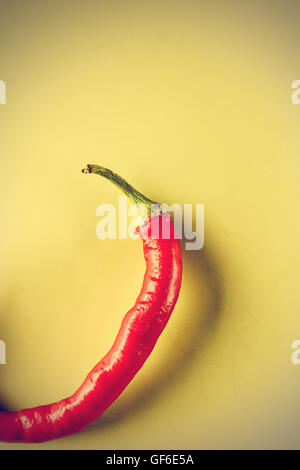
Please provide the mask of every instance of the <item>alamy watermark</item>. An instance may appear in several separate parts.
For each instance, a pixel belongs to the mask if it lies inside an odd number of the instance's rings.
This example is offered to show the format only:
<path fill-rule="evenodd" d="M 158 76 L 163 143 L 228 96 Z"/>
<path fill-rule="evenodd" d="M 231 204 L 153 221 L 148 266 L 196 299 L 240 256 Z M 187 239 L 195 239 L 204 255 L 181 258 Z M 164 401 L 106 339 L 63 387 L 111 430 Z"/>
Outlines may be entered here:
<path fill-rule="evenodd" d="M 0 364 L 6 364 L 6 345 L 4 341 L 0 340 Z"/>
<path fill-rule="evenodd" d="M 300 80 L 293 80 L 291 88 L 296 90 L 292 93 L 291 98 L 293 104 L 300 104 Z"/>
<path fill-rule="evenodd" d="M 291 362 L 295 365 L 299 365 L 300 363 L 300 340 L 294 340 L 291 345 L 291 348 L 294 350 L 291 356 Z"/>
<path fill-rule="evenodd" d="M 0 80 L 0 104 L 6 104 L 6 85 L 4 81 Z"/>
<path fill-rule="evenodd" d="M 107 239 L 137 239 L 141 237 L 141 232 L 137 232 L 137 227 L 143 227 L 147 221 L 151 220 L 151 226 L 149 232 L 144 230 L 144 235 L 155 239 L 161 238 L 166 239 L 174 238 L 179 239 L 185 239 L 184 246 L 186 250 L 199 250 L 203 248 L 204 244 L 204 204 L 185 204 L 174 203 L 170 206 L 167 204 L 152 204 L 151 209 L 149 214 L 149 208 L 142 204 L 132 205 L 128 206 L 127 196 L 120 196 L 118 210 L 111 204 L 103 204 L 99 205 L 96 211 L 96 215 L 102 218 L 97 224 L 96 231 L 97 237 L 102 240 Z M 172 213 L 175 232 L 175 236 L 171 223 L 171 215 Z M 134 218 L 128 225 L 128 216 Z M 161 214 L 163 218 L 156 217 Z"/>

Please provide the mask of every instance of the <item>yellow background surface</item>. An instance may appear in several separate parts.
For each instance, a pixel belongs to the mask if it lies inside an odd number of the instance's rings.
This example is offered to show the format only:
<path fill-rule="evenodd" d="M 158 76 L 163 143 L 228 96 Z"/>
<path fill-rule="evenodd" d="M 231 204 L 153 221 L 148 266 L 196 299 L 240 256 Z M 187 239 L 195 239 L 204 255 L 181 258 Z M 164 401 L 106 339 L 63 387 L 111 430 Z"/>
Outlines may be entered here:
<path fill-rule="evenodd" d="M 300 422 L 299 395 L 300 366 L 291 364 L 291 342 L 300 337 L 299 180 L 299 144 L 300 105 L 291 104 L 292 81 L 300 78 L 299 53 L 299 2 L 293 1 L 107 1 L 0 1 L 0 79 L 7 83 L 7 105 L 0 105 L 0 217 L 0 339 L 7 343 L 7 365 L 0 365 L 0 401 L 6 409 L 15 410 L 56 401 L 74 392 L 94 364 L 109 350 L 123 316 L 137 296 L 145 269 L 140 241 L 128 240 L 99 240 L 96 236 L 96 207 L 103 202 L 117 204 L 120 193 L 113 185 L 95 176 L 83 176 L 79 170 L 87 163 L 97 163 L 117 171 L 143 193 L 160 202 L 205 203 L 205 249 L 183 252 L 183 284 L 178 304 L 151 357 L 124 393 L 101 418 L 79 434 L 40 445 L 0 444 L 0 449 L 26 448 L 47 449 L 120 449 L 283 448 L 298 447 Z"/>

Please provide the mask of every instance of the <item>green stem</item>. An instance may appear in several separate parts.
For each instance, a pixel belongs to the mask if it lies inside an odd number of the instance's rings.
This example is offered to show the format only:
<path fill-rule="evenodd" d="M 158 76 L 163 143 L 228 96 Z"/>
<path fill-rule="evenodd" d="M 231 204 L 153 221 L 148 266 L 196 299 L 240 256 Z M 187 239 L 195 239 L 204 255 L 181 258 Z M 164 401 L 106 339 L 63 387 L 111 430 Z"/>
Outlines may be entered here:
<path fill-rule="evenodd" d="M 147 206 L 148 212 L 151 211 L 151 206 L 153 205 L 160 206 L 160 204 L 156 202 L 151 200 L 138 191 L 125 180 L 122 177 L 108 169 L 98 165 L 88 164 L 86 168 L 82 169 L 82 173 L 94 173 L 102 176 L 106 178 L 113 183 L 123 191 L 129 199 L 133 201 L 135 204 L 140 205 Z"/>

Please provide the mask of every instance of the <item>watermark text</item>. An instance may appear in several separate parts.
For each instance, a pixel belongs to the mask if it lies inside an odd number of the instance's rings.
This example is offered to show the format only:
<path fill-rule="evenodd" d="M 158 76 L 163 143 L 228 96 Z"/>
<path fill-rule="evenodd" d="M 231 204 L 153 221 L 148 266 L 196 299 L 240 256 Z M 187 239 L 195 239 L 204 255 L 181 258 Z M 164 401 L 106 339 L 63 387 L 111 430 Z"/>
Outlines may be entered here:
<path fill-rule="evenodd" d="M 300 80 L 293 80 L 291 88 L 296 90 L 292 93 L 291 98 L 293 104 L 300 104 Z"/>
<path fill-rule="evenodd" d="M 6 345 L 4 341 L 0 340 L 0 364 L 4 365 L 5 363 L 6 365 Z"/>
<path fill-rule="evenodd" d="M 291 345 L 291 348 L 295 350 L 294 351 L 291 356 L 291 362 L 295 365 L 299 365 L 300 363 L 300 340 L 294 340 Z"/>
<path fill-rule="evenodd" d="M 109 239 L 131 239 L 135 240 L 141 237 L 141 231 L 137 232 L 137 227 L 144 227 L 143 233 L 143 237 L 147 236 L 153 239 L 169 239 L 173 238 L 180 239 L 185 239 L 185 250 L 199 250 L 203 248 L 204 244 L 204 204 L 182 204 L 175 203 L 170 206 L 167 204 L 155 204 L 151 205 L 151 209 L 141 204 L 127 206 L 127 196 L 120 196 L 117 211 L 113 204 L 103 204 L 99 205 L 96 211 L 96 216 L 101 217 L 96 228 L 96 234 L 98 238 L 102 240 Z M 145 226 L 151 221 L 150 228 L 145 230 Z M 134 218 L 128 224 L 128 217 Z M 173 225 L 171 222 L 171 216 L 173 219 Z"/>
<path fill-rule="evenodd" d="M 0 80 L 0 104 L 6 104 L 6 85 L 4 81 Z"/>

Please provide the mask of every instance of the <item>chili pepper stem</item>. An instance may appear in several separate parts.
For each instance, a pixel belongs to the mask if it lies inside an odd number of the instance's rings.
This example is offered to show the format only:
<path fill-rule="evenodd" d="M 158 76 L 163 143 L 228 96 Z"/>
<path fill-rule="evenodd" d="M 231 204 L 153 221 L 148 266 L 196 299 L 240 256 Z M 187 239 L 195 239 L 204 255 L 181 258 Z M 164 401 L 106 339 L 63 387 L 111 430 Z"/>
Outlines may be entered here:
<path fill-rule="evenodd" d="M 138 191 L 123 178 L 109 169 L 101 166 L 92 164 L 88 164 L 83 170 L 82 168 L 82 173 L 87 174 L 92 173 L 100 175 L 104 177 L 110 181 L 122 190 L 129 199 L 139 206 L 146 206 L 147 210 L 149 216 L 154 207 L 159 208 L 160 204 L 148 198 Z"/>

